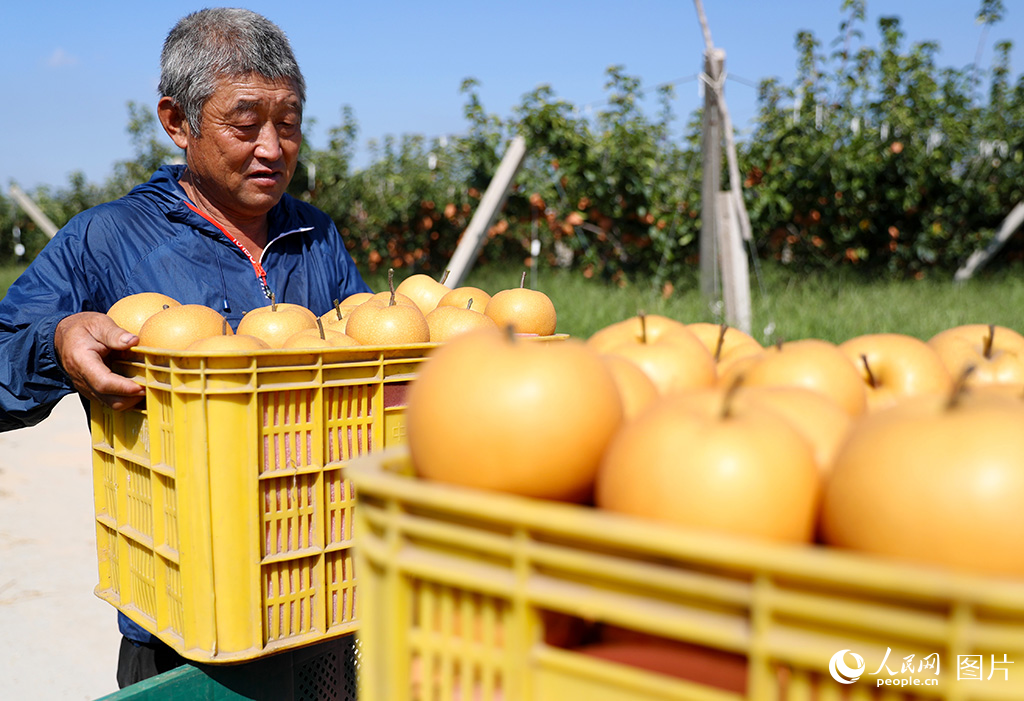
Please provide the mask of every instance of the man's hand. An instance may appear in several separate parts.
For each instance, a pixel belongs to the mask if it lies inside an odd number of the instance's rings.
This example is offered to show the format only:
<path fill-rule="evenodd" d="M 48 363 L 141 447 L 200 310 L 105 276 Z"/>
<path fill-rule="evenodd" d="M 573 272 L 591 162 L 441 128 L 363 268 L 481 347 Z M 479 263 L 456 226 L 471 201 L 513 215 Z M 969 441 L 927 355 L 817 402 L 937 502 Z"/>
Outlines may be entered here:
<path fill-rule="evenodd" d="M 82 312 L 65 318 L 57 325 L 54 336 L 54 345 L 61 363 L 77 391 L 90 400 L 98 400 L 116 410 L 129 409 L 145 397 L 145 389 L 133 381 L 111 371 L 103 360 L 112 352 L 126 350 L 138 344 L 138 337 L 121 328 L 107 315 L 97 312 Z"/>

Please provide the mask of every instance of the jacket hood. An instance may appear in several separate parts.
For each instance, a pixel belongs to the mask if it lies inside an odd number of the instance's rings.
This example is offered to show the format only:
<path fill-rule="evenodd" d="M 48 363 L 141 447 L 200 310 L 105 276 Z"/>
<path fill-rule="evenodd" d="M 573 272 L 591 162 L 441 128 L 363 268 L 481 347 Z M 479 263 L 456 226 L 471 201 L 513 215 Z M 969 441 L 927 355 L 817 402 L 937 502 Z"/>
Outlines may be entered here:
<path fill-rule="evenodd" d="M 185 192 L 178 182 L 185 169 L 185 165 L 164 165 L 155 171 L 150 180 L 135 187 L 130 191 L 129 196 L 145 196 L 164 203 L 169 207 L 180 207 L 186 196 Z"/>

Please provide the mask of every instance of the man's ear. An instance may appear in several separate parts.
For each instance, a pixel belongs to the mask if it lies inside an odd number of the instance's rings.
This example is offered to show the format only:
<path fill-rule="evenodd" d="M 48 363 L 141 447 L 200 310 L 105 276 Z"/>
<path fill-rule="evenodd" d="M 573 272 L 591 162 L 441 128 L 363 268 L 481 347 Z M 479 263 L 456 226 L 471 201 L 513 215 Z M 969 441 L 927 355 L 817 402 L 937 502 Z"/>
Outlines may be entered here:
<path fill-rule="evenodd" d="M 174 143 L 180 148 L 185 150 L 189 141 L 190 129 L 183 111 L 174 99 L 164 95 L 158 102 L 157 108 L 158 118 L 165 131 Z"/>

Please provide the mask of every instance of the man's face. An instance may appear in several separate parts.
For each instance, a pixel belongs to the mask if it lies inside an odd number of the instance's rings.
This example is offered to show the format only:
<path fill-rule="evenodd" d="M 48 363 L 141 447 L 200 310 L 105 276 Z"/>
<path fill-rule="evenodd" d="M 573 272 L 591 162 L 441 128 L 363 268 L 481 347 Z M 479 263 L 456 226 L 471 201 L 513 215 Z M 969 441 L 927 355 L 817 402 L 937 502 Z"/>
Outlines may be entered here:
<path fill-rule="evenodd" d="M 290 81 L 269 79 L 251 74 L 245 78 L 223 78 L 202 111 L 201 136 L 187 135 L 186 159 L 194 183 L 206 198 L 223 212 L 244 218 L 264 215 L 279 201 L 294 174 L 301 142 L 301 103 Z"/>

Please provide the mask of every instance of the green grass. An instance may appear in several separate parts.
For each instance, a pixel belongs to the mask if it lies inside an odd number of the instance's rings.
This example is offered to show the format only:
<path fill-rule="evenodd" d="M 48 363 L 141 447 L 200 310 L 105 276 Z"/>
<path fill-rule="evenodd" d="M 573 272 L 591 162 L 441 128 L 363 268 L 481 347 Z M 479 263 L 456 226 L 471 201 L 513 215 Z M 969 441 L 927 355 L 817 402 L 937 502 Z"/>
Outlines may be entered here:
<path fill-rule="evenodd" d="M 975 279 L 959 285 L 937 276 L 918 281 L 869 280 L 842 273 L 802 274 L 777 265 L 766 265 L 751 278 L 752 334 L 762 343 L 803 338 L 818 338 L 838 343 L 858 335 L 880 332 L 905 333 L 925 340 L 943 329 L 966 323 L 993 323 L 1024 331 L 1024 270 L 1015 267 L 988 274 L 985 270 Z M 579 273 L 559 270 L 541 270 L 534 286 L 546 292 L 554 301 L 559 317 L 559 331 L 585 338 L 603 326 L 636 314 L 638 310 L 667 316 L 687 322 L 706 321 L 718 323 L 722 320 L 701 296 L 696 278 L 675 282 L 675 293 L 667 300 L 649 286 L 634 284 L 622 289 L 583 278 Z M 491 292 L 517 285 L 521 270 L 487 266 L 471 271 L 465 282 Z M 375 290 L 386 289 L 386 274 L 367 280 Z"/>
<path fill-rule="evenodd" d="M 959 285 L 937 275 L 920 281 L 866 280 L 843 273 L 801 274 L 780 266 L 765 265 L 758 276 L 752 276 L 753 335 L 762 343 L 803 338 L 819 338 L 837 343 L 860 334 L 894 331 L 925 339 L 946 328 L 967 323 L 994 323 L 1024 332 L 1024 268 L 1012 267 L 992 272 L 984 271 L 975 279 Z M 722 321 L 700 295 L 696 278 L 675 282 L 675 292 L 668 300 L 646 285 L 633 284 L 622 289 L 584 278 L 579 273 L 559 270 L 540 270 L 532 285 L 550 295 L 559 314 L 559 331 L 584 338 L 606 325 L 634 315 L 640 310 L 686 321 Z M 471 270 L 464 284 L 480 287 L 491 293 L 518 285 L 521 269 L 488 264 Z M 0 297 L 25 267 L 0 266 Z M 387 289 L 386 272 L 366 276 L 373 290 Z M 400 281 L 405 275 L 399 271 L 395 280 Z"/>
<path fill-rule="evenodd" d="M 6 264 L 0 266 L 0 298 L 4 297 L 7 290 L 16 279 L 27 267 L 27 265 L 19 264 Z"/>

